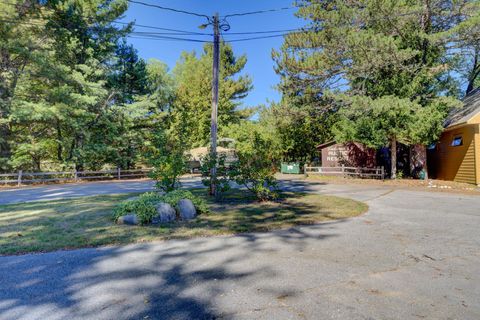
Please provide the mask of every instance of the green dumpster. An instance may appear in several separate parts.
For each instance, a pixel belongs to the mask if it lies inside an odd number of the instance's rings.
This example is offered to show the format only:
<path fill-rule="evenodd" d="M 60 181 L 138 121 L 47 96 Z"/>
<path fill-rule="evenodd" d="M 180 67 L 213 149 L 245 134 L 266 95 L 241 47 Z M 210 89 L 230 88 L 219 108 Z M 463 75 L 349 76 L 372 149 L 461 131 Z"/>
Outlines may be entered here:
<path fill-rule="evenodd" d="M 299 174 L 301 173 L 300 168 L 300 163 L 296 162 L 294 163 L 281 163 L 281 173 L 288 174 Z"/>

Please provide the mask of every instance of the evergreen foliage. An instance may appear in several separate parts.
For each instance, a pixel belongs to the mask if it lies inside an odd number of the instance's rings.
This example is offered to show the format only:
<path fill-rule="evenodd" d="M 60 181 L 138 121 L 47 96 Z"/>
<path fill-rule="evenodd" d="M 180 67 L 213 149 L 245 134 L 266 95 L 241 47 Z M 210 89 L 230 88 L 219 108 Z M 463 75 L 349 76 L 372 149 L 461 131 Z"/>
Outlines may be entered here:
<path fill-rule="evenodd" d="M 126 37 L 132 29 L 132 25 L 120 27 L 114 22 L 123 16 L 128 6 L 127 0 L 65 0 L 41 2 L 26 0 L 15 0 L 0 4 L 2 15 L 0 22 L 0 173 L 21 169 L 25 171 L 89 170 L 107 167 L 120 167 L 126 169 L 152 164 L 152 157 L 171 151 L 174 143 L 177 156 L 160 157 L 154 161 L 158 169 L 160 159 L 171 161 L 171 169 L 176 172 L 180 170 L 179 160 L 190 146 L 206 146 L 210 135 L 212 45 L 206 45 L 202 54 L 197 57 L 195 53 L 184 53 L 174 71 L 170 72 L 164 63 L 153 59 L 147 62 L 138 56 L 137 50 L 126 42 Z M 251 78 L 240 74 L 246 63 L 246 56 L 236 57 L 230 45 L 222 44 L 221 49 L 221 66 L 219 120 L 220 127 L 238 121 L 245 116 L 238 108 L 251 88 Z"/>
<path fill-rule="evenodd" d="M 212 44 L 205 44 L 203 53 L 198 57 L 195 52 L 184 53 L 173 71 L 176 84 L 175 100 L 173 105 L 171 130 L 177 135 L 184 135 L 190 137 L 186 143 L 191 147 L 199 147 L 208 145 L 210 136 L 211 114 L 211 104 L 212 91 L 211 87 L 212 77 Z M 221 128 L 231 123 L 237 123 L 245 114 L 238 110 L 242 99 L 246 97 L 252 87 L 251 80 L 248 75 L 240 75 L 247 61 L 246 56 L 235 57 L 232 47 L 228 44 L 222 43 L 220 47 L 220 75 L 218 117 L 218 127 Z"/>
<path fill-rule="evenodd" d="M 396 142 L 401 141 L 406 144 L 427 144 L 435 140 L 442 130 L 442 123 L 450 110 L 459 105 L 458 96 L 459 88 L 458 77 L 452 77 L 459 56 L 453 58 L 449 48 L 455 38 L 460 46 L 461 34 L 478 34 L 478 26 L 473 22 L 478 20 L 479 9 L 477 1 L 413 0 L 403 1 L 391 0 L 331 1 L 303 0 L 298 2 L 297 16 L 308 21 L 304 31 L 286 36 L 284 45 L 279 52 L 274 51 L 273 56 L 277 64 L 277 71 L 282 79 L 279 87 L 284 95 L 283 104 L 294 110 L 299 109 L 306 113 L 313 109 L 321 115 L 323 128 L 312 128 L 312 133 L 326 139 L 329 135 L 323 133 L 331 131 L 339 142 L 350 140 L 359 141 L 371 146 L 391 146 L 393 159 L 396 154 Z M 298 151 L 302 146 L 310 150 L 314 145 L 308 139 L 305 144 L 295 147 Z M 395 177 L 396 163 L 392 160 L 392 176 Z M 339 118 L 330 122 L 332 114 Z"/>
<path fill-rule="evenodd" d="M 264 178 L 282 161 L 311 161 L 318 157 L 317 145 L 332 139 L 340 142 L 354 140 L 373 147 L 390 146 L 394 157 L 397 142 L 408 145 L 432 143 L 443 129 L 443 121 L 451 109 L 461 106 L 458 98 L 480 86 L 480 2 L 473 0 L 328 0 L 298 0 L 296 15 L 306 22 L 303 32 L 288 33 L 280 50 L 271 52 L 281 81 L 278 87 L 282 94 L 282 100 L 267 107 L 240 109 L 243 100 L 252 88 L 252 79 L 243 73 L 248 58 L 235 55 L 230 44 L 221 43 L 218 124 L 220 135 L 235 139 L 245 182 L 261 171 Z M 175 188 L 178 175 L 184 170 L 184 152 L 193 147 L 208 146 L 210 136 L 212 60 L 212 44 L 206 44 L 200 54 L 185 51 L 172 72 L 159 60 L 144 61 L 125 39 L 132 30 L 132 24 L 120 27 L 114 22 L 122 17 L 128 6 L 128 0 L 63 0 L 53 1 L 11 0 L 0 5 L 0 172 L 19 170 L 31 171 L 99 169 L 105 167 L 131 168 L 153 164 L 160 187 L 169 190 Z M 262 170 L 248 172 L 246 165 Z M 259 121 L 248 120 L 255 112 Z"/>

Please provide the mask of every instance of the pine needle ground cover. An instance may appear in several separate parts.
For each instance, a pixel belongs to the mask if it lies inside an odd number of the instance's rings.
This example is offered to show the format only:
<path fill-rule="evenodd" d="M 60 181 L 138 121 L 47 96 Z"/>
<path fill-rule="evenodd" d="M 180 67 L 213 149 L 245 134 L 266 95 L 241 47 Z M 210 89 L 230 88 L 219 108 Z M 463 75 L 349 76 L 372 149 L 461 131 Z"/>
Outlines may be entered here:
<path fill-rule="evenodd" d="M 368 209 L 367 205 L 353 200 L 330 196 L 296 193 L 283 193 L 280 201 L 259 203 L 250 198 L 242 190 L 233 190 L 217 203 L 206 196 L 204 190 L 192 190 L 192 192 L 204 198 L 211 209 L 211 213 L 199 215 L 196 219 L 186 222 L 176 222 L 159 226 L 134 226 L 116 225 L 112 219 L 112 213 L 116 205 L 126 199 L 132 197 L 133 194 L 86 197 L 53 201 L 24 203 L 0 206 L 0 254 L 4 255 L 52 251 L 56 250 L 161 240 L 251 232 L 258 232 L 290 227 L 296 225 L 311 224 L 324 221 L 353 217 L 364 213 Z"/>

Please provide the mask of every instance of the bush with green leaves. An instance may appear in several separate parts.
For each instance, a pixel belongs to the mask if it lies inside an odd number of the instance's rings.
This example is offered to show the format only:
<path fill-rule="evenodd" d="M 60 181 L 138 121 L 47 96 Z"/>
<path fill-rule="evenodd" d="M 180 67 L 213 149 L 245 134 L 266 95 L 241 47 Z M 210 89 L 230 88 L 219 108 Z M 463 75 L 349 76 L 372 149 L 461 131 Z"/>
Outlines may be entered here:
<path fill-rule="evenodd" d="M 129 214 L 136 214 L 141 224 L 146 224 L 150 223 L 152 219 L 157 213 L 156 208 L 156 204 L 160 202 L 162 197 L 160 194 L 151 192 L 149 193 L 145 193 L 139 196 L 137 199 L 124 201 L 119 204 L 115 209 L 113 215 L 114 220 L 117 221 L 118 218 Z"/>
<path fill-rule="evenodd" d="M 181 147 L 182 143 L 171 138 L 164 131 L 156 132 L 155 145 L 149 148 L 147 153 L 147 157 L 151 166 L 153 167 L 150 177 L 156 181 L 156 188 L 165 192 L 169 192 L 179 188 L 181 185 L 179 179 L 182 174 L 186 172 L 186 160 L 183 147 Z"/>
<path fill-rule="evenodd" d="M 136 214 L 141 224 L 145 225 L 151 223 L 152 220 L 157 214 L 156 206 L 162 202 L 170 204 L 172 207 L 176 208 L 178 203 L 181 199 L 188 199 L 192 201 L 198 213 L 203 214 L 209 213 L 209 209 L 208 206 L 204 200 L 196 196 L 189 191 L 185 190 L 176 190 L 162 195 L 158 193 L 151 192 L 140 195 L 137 199 L 122 202 L 114 209 L 113 216 L 114 221 L 117 221 L 119 217 L 131 214 Z"/>
<path fill-rule="evenodd" d="M 261 201 L 268 201 L 278 199 L 278 185 L 274 176 L 274 172 L 270 166 L 271 165 L 266 166 L 259 161 L 255 161 L 254 159 L 243 157 L 242 156 L 232 167 L 230 174 L 231 179 L 248 190 L 255 195 L 256 198 Z"/>
<path fill-rule="evenodd" d="M 155 164 L 155 165 L 150 175 L 152 179 L 156 180 L 156 185 L 157 189 L 167 192 L 175 190 L 181 186 L 179 179 L 181 175 L 185 172 L 186 165 L 185 164 L 185 160 L 182 154 L 175 152 L 159 157 Z"/>
<path fill-rule="evenodd" d="M 230 184 L 230 180 L 228 168 L 226 165 L 226 155 L 224 154 L 217 155 L 216 159 L 212 158 L 211 154 L 209 154 L 202 159 L 201 174 L 202 172 L 202 182 L 206 187 L 210 188 L 211 184 L 215 183 L 216 187 L 217 195 L 218 196 L 226 192 L 231 189 Z M 211 169 L 216 166 L 216 176 L 214 180 L 212 179 L 211 174 Z"/>
<path fill-rule="evenodd" d="M 276 180 L 274 176 L 275 170 L 268 156 L 269 145 L 269 141 L 265 139 L 260 135 L 254 132 L 251 137 L 249 143 L 252 145 L 250 149 L 237 152 L 238 160 L 230 167 L 229 174 L 230 179 L 243 186 L 255 195 L 258 200 L 263 201 L 275 200 L 278 196 L 278 188 Z"/>

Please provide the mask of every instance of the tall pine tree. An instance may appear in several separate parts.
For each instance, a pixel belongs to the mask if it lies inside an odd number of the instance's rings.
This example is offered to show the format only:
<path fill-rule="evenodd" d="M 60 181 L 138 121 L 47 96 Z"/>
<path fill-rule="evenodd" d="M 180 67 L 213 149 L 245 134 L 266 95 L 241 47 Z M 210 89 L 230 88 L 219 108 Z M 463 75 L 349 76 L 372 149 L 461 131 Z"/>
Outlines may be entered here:
<path fill-rule="evenodd" d="M 457 85 L 449 73 L 453 63 L 447 54 L 445 32 L 466 21 L 456 21 L 456 16 L 465 1 L 425 0 L 404 1 L 388 0 L 365 0 L 350 2 L 335 0 L 329 1 L 305 0 L 299 2 L 298 16 L 308 21 L 305 31 L 288 35 L 281 51 L 273 53 L 282 79 L 280 87 L 285 96 L 301 106 L 313 105 L 326 112 L 346 109 L 341 115 L 336 137 L 339 141 L 354 139 L 378 147 L 390 144 L 394 158 L 398 141 L 408 144 L 420 143 L 426 144 L 437 138 L 441 131 L 441 123 L 450 108 L 458 105 L 456 98 L 446 99 L 444 95 L 454 95 L 453 89 Z M 399 109 L 400 114 L 414 113 L 403 119 L 405 127 L 412 128 L 422 120 L 424 136 L 414 130 L 388 131 L 388 136 L 380 142 L 376 138 L 378 126 L 364 126 L 365 114 L 374 114 L 386 124 L 394 120 L 399 113 L 393 110 Z M 396 177 L 396 163 L 392 160 L 392 177 Z M 416 112 L 425 109 L 433 112 Z M 346 100 L 345 95 L 353 97 Z"/>
<path fill-rule="evenodd" d="M 173 71 L 176 84 L 176 92 L 172 112 L 172 130 L 176 135 L 189 137 L 185 142 L 191 147 L 204 146 L 208 144 L 210 133 L 211 105 L 212 58 L 213 46 L 208 43 L 199 57 L 194 53 L 183 53 L 182 57 Z M 246 56 L 235 57 L 232 47 L 228 44 L 222 43 L 220 51 L 220 72 L 218 118 L 219 128 L 239 121 L 243 114 L 238 108 L 241 104 L 243 98 L 247 96 L 252 87 L 252 81 L 248 75 L 239 75 L 247 62 Z"/>

